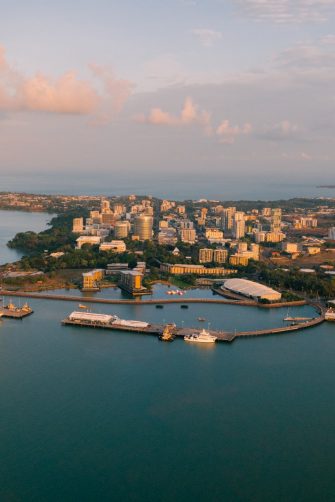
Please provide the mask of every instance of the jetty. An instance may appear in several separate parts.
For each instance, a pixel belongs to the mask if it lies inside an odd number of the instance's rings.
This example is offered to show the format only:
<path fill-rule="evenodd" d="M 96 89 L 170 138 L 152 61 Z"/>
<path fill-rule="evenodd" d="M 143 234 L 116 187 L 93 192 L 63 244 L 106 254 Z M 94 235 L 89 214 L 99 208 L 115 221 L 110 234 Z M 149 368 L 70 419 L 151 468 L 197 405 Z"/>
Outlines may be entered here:
<path fill-rule="evenodd" d="M 166 328 L 165 324 L 156 324 L 142 323 L 146 326 L 137 326 L 127 325 L 114 320 L 112 321 L 107 318 L 112 316 L 105 316 L 107 319 L 99 320 L 95 320 L 95 314 L 92 314 L 92 319 L 87 318 L 74 318 L 71 314 L 61 322 L 64 325 L 68 325 L 82 327 L 87 327 L 104 329 L 116 331 L 123 331 L 141 334 L 146 334 L 150 335 L 161 336 Z M 216 336 L 219 342 L 231 342 L 239 338 L 283 334 L 294 332 L 305 329 L 311 328 L 324 322 L 325 318 L 325 314 L 324 310 L 321 306 L 317 306 L 319 313 L 318 317 L 293 325 L 276 328 L 270 328 L 259 330 L 230 332 L 221 330 L 208 330 L 211 335 Z M 173 336 L 183 338 L 184 336 L 196 333 L 200 333 L 201 329 L 188 327 L 178 327 L 176 326 L 170 329 Z"/>
<path fill-rule="evenodd" d="M 32 314 L 33 310 L 26 304 L 22 307 L 18 307 L 13 304 L 14 303 L 10 303 L 7 305 L 3 305 L 5 306 L 0 307 L 0 316 L 5 318 L 22 319 Z"/>

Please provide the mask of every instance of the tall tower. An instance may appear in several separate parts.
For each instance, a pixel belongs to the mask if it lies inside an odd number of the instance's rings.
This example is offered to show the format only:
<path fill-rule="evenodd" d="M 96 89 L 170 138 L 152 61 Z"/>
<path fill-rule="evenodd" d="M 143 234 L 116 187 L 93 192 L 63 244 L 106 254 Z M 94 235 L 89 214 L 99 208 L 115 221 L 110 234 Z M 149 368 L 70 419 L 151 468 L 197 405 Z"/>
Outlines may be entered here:
<path fill-rule="evenodd" d="M 152 239 L 153 229 L 153 217 L 149 215 L 143 215 L 136 216 L 134 222 L 134 234 L 139 236 L 140 241 L 141 240 L 150 240 Z"/>
<path fill-rule="evenodd" d="M 236 212 L 234 216 L 233 227 L 233 234 L 234 238 L 239 239 L 243 238 L 245 235 L 245 216 L 244 212 Z"/>
<path fill-rule="evenodd" d="M 280 208 L 276 208 L 271 210 L 271 232 L 280 232 L 281 230 L 281 221 L 282 211 Z"/>
<path fill-rule="evenodd" d="M 110 202 L 107 200 L 103 199 L 101 202 L 101 212 L 104 213 L 109 213 L 110 211 Z"/>
<path fill-rule="evenodd" d="M 227 207 L 229 208 L 224 208 L 222 212 L 222 226 L 223 230 L 228 231 L 232 230 L 233 226 L 233 218 L 236 211 L 236 207 Z"/>

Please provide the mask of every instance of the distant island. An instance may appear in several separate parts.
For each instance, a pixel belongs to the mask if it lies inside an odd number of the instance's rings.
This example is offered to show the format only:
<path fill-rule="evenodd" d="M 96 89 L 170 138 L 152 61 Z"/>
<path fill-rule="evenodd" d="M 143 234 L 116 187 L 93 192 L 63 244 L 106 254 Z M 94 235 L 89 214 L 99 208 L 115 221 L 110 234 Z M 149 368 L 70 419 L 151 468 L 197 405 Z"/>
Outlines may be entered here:
<path fill-rule="evenodd" d="M 319 186 L 315 187 L 317 188 L 322 188 L 335 189 L 335 185 L 321 185 Z"/>

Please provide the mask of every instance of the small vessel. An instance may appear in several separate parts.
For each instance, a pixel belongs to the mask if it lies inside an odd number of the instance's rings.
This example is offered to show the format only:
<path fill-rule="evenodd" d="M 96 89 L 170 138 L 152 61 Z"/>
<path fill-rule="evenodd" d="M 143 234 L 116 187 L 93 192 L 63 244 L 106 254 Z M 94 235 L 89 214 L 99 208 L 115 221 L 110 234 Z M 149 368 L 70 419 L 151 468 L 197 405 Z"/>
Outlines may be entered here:
<path fill-rule="evenodd" d="M 30 306 L 29 306 L 27 302 L 23 305 L 21 310 L 25 312 L 32 312 L 32 310 Z"/>
<path fill-rule="evenodd" d="M 88 309 L 88 306 L 81 304 L 78 305 L 80 309 Z"/>
<path fill-rule="evenodd" d="M 163 309 L 164 307 L 164 305 L 158 304 L 155 306 L 157 309 Z"/>
<path fill-rule="evenodd" d="M 207 320 L 203 317 L 198 317 L 197 319 L 199 320 L 197 321 L 204 322 Z"/>
<path fill-rule="evenodd" d="M 212 335 L 207 331 L 204 329 L 199 333 L 195 333 L 188 335 L 184 336 L 184 341 L 188 342 L 201 343 L 215 343 L 217 339 L 217 337 L 213 335 Z"/>
<path fill-rule="evenodd" d="M 328 321 L 335 321 L 335 308 L 331 307 L 330 308 L 329 307 L 325 313 L 325 320 Z"/>
<path fill-rule="evenodd" d="M 159 334 L 159 340 L 168 342 L 172 342 L 173 341 L 175 337 L 172 331 L 175 326 L 175 324 L 167 324 L 164 328 L 163 332 L 160 336 Z"/>
<path fill-rule="evenodd" d="M 189 308 L 188 305 L 181 305 L 181 308 L 184 309 L 188 309 Z"/>

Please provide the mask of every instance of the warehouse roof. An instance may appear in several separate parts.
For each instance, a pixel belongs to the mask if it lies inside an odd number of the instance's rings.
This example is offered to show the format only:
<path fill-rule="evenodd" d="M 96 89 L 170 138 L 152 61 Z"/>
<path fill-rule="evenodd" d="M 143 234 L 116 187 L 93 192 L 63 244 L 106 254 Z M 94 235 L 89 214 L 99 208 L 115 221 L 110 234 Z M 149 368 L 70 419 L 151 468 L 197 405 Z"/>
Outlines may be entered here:
<path fill-rule="evenodd" d="M 224 288 L 228 289 L 241 294 L 244 295 L 256 297 L 261 297 L 271 295 L 281 295 L 278 292 L 264 285 L 251 281 L 244 279 L 232 278 L 234 279 L 227 279 L 224 283 Z"/>

